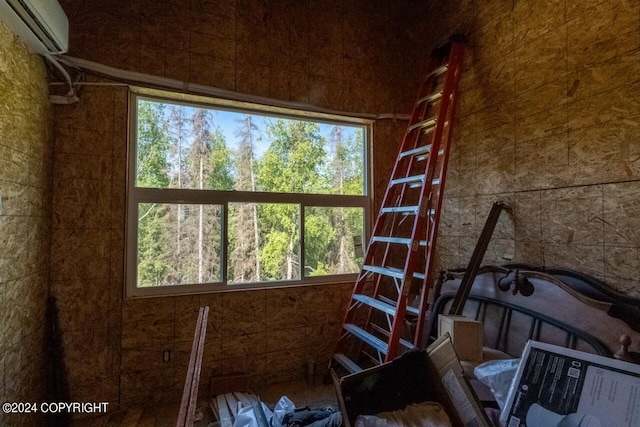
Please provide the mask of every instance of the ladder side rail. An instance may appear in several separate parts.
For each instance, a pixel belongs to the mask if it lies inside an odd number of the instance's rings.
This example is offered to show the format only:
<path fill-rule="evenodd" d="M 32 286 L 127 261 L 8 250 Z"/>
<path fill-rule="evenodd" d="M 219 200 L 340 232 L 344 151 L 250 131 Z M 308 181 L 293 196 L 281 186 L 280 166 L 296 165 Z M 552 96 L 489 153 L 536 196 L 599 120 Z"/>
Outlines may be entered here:
<path fill-rule="evenodd" d="M 438 229 L 444 195 L 448 166 L 448 162 L 451 149 L 452 133 L 453 125 L 457 109 L 458 97 L 458 88 L 460 79 L 462 72 L 462 58 L 464 47 L 460 42 L 454 42 L 450 55 L 448 72 L 451 73 L 451 79 L 445 83 L 451 86 L 443 88 L 443 95 L 451 97 L 446 114 L 446 126 L 443 137 L 445 146 L 439 179 L 440 181 L 435 211 L 435 215 L 430 235 L 428 240 L 431 250 L 427 251 L 427 257 L 425 265 L 425 277 L 421 290 L 416 328 L 414 339 L 414 344 L 418 347 L 422 345 L 422 338 L 427 307 L 428 296 L 434 282 L 433 277 L 433 267 L 435 256 Z"/>
<path fill-rule="evenodd" d="M 402 153 L 409 150 L 410 148 L 414 148 L 419 140 L 420 130 L 415 131 L 411 129 L 412 125 L 423 120 L 428 104 L 417 101 L 414 105 L 412 113 L 403 138 L 403 141 L 399 148 L 395 163 L 390 176 L 390 180 L 396 177 L 399 168 Z M 429 76 L 422 82 L 418 91 L 418 100 L 425 96 L 426 92 L 427 93 L 433 90 L 429 85 L 433 86 L 434 76 Z M 390 195 L 390 186 L 388 185 L 381 203 L 381 208 L 374 229 L 375 231 L 378 220 L 383 217 L 382 208 L 388 205 L 388 198 Z M 429 69 L 431 70 L 437 67 L 438 62 L 434 57 L 430 61 Z"/>
<path fill-rule="evenodd" d="M 395 191 L 388 185 L 381 203 L 379 212 L 374 225 L 371 235 L 378 235 L 380 234 L 387 219 L 382 211 L 389 204 L 389 200 L 388 200 Z M 417 137 L 418 133 L 407 130 L 404 137 L 395 163 L 391 175 L 391 180 L 397 175 L 400 162 L 398 161 L 402 152 L 411 144 L 407 141 L 413 140 L 414 145 L 418 139 Z M 415 121 L 419 121 L 420 117 L 424 112 L 425 107 L 420 108 L 420 104 L 416 103 L 412 116 L 411 122 Z M 373 254 L 371 242 L 369 241 L 363 263 L 366 265 L 371 263 L 373 258 Z M 422 84 L 419 90 L 419 95 L 423 94 L 427 87 L 430 79 L 426 79 Z M 362 270 L 360 276 L 365 276 L 368 274 Z M 354 294 L 356 293 L 354 288 Z M 358 278 L 360 281 L 361 277 Z"/>
<path fill-rule="evenodd" d="M 419 138 L 418 137 L 419 133 L 410 130 L 410 126 L 422 120 L 426 110 L 426 104 L 415 103 L 411 117 L 403 138 L 403 141 L 399 148 L 398 155 L 390 176 L 390 179 L 395 178 L 400 168 L 400 157 L 402 152 L 408 150 L 411 146 L 415 146 Z M 389 205 L 389 198 L 393 191 L 390 191 L 391 186 L 388 186 L 383 197 L 380 210 L 377 223 L 383 217 L 382 208 Z M 432 80 L 430 77 L 421 84 L 419 91 L 419 97 L 429 90 L 428 85 Z"/>
<path fill-rule="evenodd" d="M 405 318 L 406 306 L 411 283 L 413 279 L 413 274 L 416 269 L 419 244 L 420 237 L 416 231 L 425 230 L 429 210 L 424 207 L 427 205 L 424 195 L 431 193 L 433 170 L 432 166 L 431 179 L 428 178 L 429 173 L 425 174 L 427 177 L 420 193 L 420 209 L 415 219 L 411 236 L 411 246 L 405 263 L 404 274 L 402 281 L 400 294 L 397 301 L 397 310 L 398 314 L 393 321 L 392 333 L 389 339 L 389 350 L 387 354 L 387 361 L 396 357 L 399 344 L 400 335 Z M 435 138 L 431 141 L 433 149 L 429 156 L 428 164 L 437 161 L 439 145 Z M 428 250 L 433 248 L 427 248 Z"/>
<path fill-rule="evenodd" d="M 429 154 L 426 166 L 425 181 L 420 191 L 419 200 L 419 210 L 414 220 L 411 236 L 411 246 L 405 262 L 404 271 L 404 277 L 402 281 L 400 294 L 397 301 L 397 309 L 399 315 L 401 311 L 403 316 L 398 315 L 394 318 L 391 336 L 389 339 L 389 350 L 386 356 L 386 361 L 391 360 L 396 357 L 406 309 L 406 305 L 411 282 L 413 278 L 413 274 L 416 269 L 419 245 L 417 244 L 422 236 L 418 234 L 421 229 L 424 232 L 430 209 L 428 209 L 428 202 L 425 198 L 426 195 L 431 194 L 433 185 L 433 179 L 440 149 L 440 141 L 437 135 L 441 135 L 444 121 L 439 118 L 431 137 L 431 150 Z M 445 102 L 445 105 L 440 104 L 440 111 L 438 115 L 442 116 L 443 108 L 447 108 L 448 103 L 446 98 L 440 102 Z"/>
<path fill-rule="evenodd" d="M 424 103 L 416 102 L 413 110 L 411 119 L 404 136 L 391 176 L 390 180 L 396 178 L 399 167 L 401 153 L 416 145 L 420 139 L 420 129 L 414 130 L 410 130 L 412 124 L 416 123 L 424 119 L 428 103 Z M 388 206 L 388 200 L 391 195 L 397 192 L 388 185 L 371 235 L 381 235 L 383 227 L 391 220 L 392 225 L 391 234 L 396 223 L 395 221 L 382 213 L 382 208 Z M 433 90 L 433 77 L 429 77 L 423 81 L 418 92 L 418 99 L 424 97 L 426 93 Z M 357 294 L 361 292 L 368 276 L 367 272 L 361 271 L 360 275 L 353 290 L 351 300 Z M 373 263 L 373 254 L 372 243 L 369 242 L 363 264 L 368 265 Z M 377 274 L 374 287 L 374 298 L 379 294 L 383 275 Z M 384 266 L 388 258 L 391 244 L 387 242 L 380 264 Z M 352 310 L 347 310 L 343 324 L 349 323 L 353 317 Z M 368 326 L 371 318 L 372 309 L 369 309 L 365 321 L 365 325 Z M 408 185 L 404 184 L 398 198 L 403 199 Z M 415 160 L 411 158 L 407 167 L 405 175 L 408 173 Z M 395 218 L 398 214 L 391 214 Z M 435 59 L 431 62 L 435 64 Z"/>
<path fill-rule="evenodd" d="M 401 293 L 398 299 L 398 302 L 396 308 L 396 315 L 393 320 L 393 324 L 390 333 L 388 344 L 388 350 L 385 356 L 385 362 L 393 360 L 397 355 L 400 342 L 400 337 L 404 323 L 406 312 L 406 305 L 407 295 Z M 406 278 L 402 281 L 406 280 Z"/>
<path fill-rule="evenodd" d="M 396 177 L 399 169 L 400 161 L 400 157 L 403 152 L 408 150 L 410 146 L 414 146 L 419 140 L 419 132 L 410 131 L 412 125 L 422 120 L 426 111 L 427 103 L 415 102 L 411 118 L 404 135 L 402 144 L 399 149 L 395 164 L 391 173 L 390 180 Z M 385 215 L 382 211 L 383 208 L 389 205 L 389 197 L 396 192 L 388 184 L 381 202 L 380 210 L 376 219 L 371 235 L 379 235 L 386 220 Z M 433 82 L 433 78 L 429 77 L 423 81 L 418 91 L 418 100 L 425 95 L 430 89 L 428 84 Z M 369 257 L 369 249 L 372 247 L 370 241 L 367 247 L 367 253 L 365 257 L 364 263 L 371 262 L 371 257 Z M 430 68 L 434 67 L 436 62 L 435 59 L 431 59 Z M 403 190 L 401 197 L 404 195 L 405 186 L 403 186 Z M 411 158 L 410 166 L 413 161 Z M 407 171 L 410 169 L 408 166 Z"/>
<path fill-rule="evenodd" d="M 402 305 L 402 311 L 406 311 L 406 304 L 412 278 L 418 262 L 418 247 L 416 243 L 422 237 L 418 234 L 427 229 L 427 222 L 429 218 L 429 212 L 433 211 L 433 206 L 427 206 L 428 202 L 434 203 L 433 198 L 426 200 L 425 195 L 433 194 L 433 180 L 438 162 L 438 155 L 441 146 L 445 128 L 451 126 L 446 121 L 451 102 L 451 94 L 453 94 L 458 73 L 456 71 L 461 52 L 459 44 L 453 43 L 448 60 L 449 66 L 445 79 L 439 112 L 432 138 L 432 148 L 427 162 L 425 176 L 425 183 L 421 189 L 420 198 L 420 210 L 415 219 L 411 237 L 412 243 L 411 251 L 405 263 L 405 275 L 402 285 L 402 295 L 398 301 L 398 311 Z M 404 316 L 394 318 L 393 332 L 389 342 L 389 352 L 386 356 L 390 359 L 394 358 L 396 354 L 392 350 L 397 350 L 404 320 Z M 433 230 L 427 242 L 429 246 L 427 252 L 432 259 L 435 249 L 433 236 L 437 233 L 437 221 L 439 212 L 436 208 L 434 213 L 435 217 L 432 224 Z M 446 156 L 448 147 L 444 147 Z"/>
<path fill-rule="evenodd" d="M 413 274 L 417 260 L 416 258 L 418 254 L 416 242 L 422 237 L 418 233 L 427 229 L 426 224 L 429 214 L 433 210 L 433 206 L 427 206 L 428 202 L 434 203 L 433 198 L 426 199 L 425 196 L 433 194 L 433 180 L 438 162 L 439 153 L 445 128 L 448 109 L 451 100 L 449 95 L 453 87 L 455 73 L 451 73 L 451 64 L 446 76 L 445 85 L 443 92 L 446 94 L 442 99 L 436 125 L 432 137 L 432 149 L 429 155 L 426 167 L 425 176 L 425 183 L 421 189 L 420 196 L 420 210 L 415 219 L 411 237 L 413 247 L 410 255 L 407 259 L 405 266 L 406 275 Z M 432 243 L 428 252 L 433 254 L 434 248 Z M 452 63 L 453 55 L 450 55 L 449 64 Z M 433 233 L 430 234 L 429 240 L 433 240 Z M 443 155 L 447 155 L 447 150 L 445 149 Z M 404 287 L 403 292 L 409 292 L 408 287 L 405 291 Z M 432 242 L 427 241 L 427 246 Z M 439 213 L 435 211 L 436 216 Z"/>
<path fill-rule="evenodd" d="M 374 288 L 373 295 L 374 298 L 377 298 L 380 293 L 380 289 L 382 282 L 383 276 L 380 274 L 378 274 Z M 390 253 L 391 243 L 386 243 L 386 244 L 381 264 L 383 266 L 385 265 Z M 369 310 L 366 317 L 365 322 L 366 327 L 368 330 L 368 325 L 370 324 L 372 311 Z M 396 223 L 394 220 L 391 227 L 390 234 L 392 233 L 395 228 Z M 394 217 L 398 216 L 397 212 L 392 214 L 393 218 Z M 403 187 L 403 192 L 405 190 Z"/>

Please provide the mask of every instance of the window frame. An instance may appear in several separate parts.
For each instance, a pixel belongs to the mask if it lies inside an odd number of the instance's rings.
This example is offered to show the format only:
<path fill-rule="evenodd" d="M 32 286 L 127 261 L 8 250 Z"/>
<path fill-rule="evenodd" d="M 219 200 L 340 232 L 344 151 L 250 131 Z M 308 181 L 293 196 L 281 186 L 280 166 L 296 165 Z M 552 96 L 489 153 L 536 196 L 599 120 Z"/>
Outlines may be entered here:
<path fill-rule="evenodd" d="M 305 277 L 304 260 L 305 235 L 304 222 L 306 207 L 350 207 L 363 208 L 363 242 L 368 241 L 372 225 L 373 193 L 372 189 L 373 173 L 371 152 L 373 120 L 327 114 L 235 101 L 142 88 L 132 88 L 129 92 L 128 109 L 125 244 L 125 298 L 182 295 L 256 289 L 263 289 L 351 282 L 357 278 L 357 273 Z M 325 124 L 339 124 L 363 127 L 364 132 L 364 195 L 336 195 L 214 190 L 145 188 L 136 186 L 137 108 L 139 99 L 196 107 L 200 107 L 244 113 L 251 113 L 297 120 L 314 121 Z M 138 243 L 138 205 L 142 203 L 213 204 L 222 206 L 221 282 L 193 284 L 137 287 Z M 299 205 L 299 252 L 299 279 L 229 284 L 227 280 L 228 218 L 228 203 L 286 203 Z"/>

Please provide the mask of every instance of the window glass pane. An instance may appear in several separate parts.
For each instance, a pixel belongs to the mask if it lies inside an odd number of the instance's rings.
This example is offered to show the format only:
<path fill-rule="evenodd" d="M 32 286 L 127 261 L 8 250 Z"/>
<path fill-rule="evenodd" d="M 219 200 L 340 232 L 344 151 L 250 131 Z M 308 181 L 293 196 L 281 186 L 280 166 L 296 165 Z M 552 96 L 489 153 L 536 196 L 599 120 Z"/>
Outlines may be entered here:
<path fill-rule="evenodd" d="M 365 173 L 365 135 L 363 126 L 339 125 L 198 107 L 138 98 L 137 105 L 136 187 L 275 192 L 285 193 L 365 195 L 364 177 Z"/>
<path fill-rule="evenodd" d="M 305 277 L 336 274 L 358 273 L 363 258 L 356 257 L 354 247 L 354 237 L 363 235 L 364 210 L 360 208 L 328 207 L 305 207 Z"/>
<path fill-rule="evenodd" d="M 300 206 L 296 204 L 244 203 L 229 203 L 229 218 L 228 283 L 264 282 L 286 280 L 295 280 L 300 278 L 299 254 L 300 250 Z"/>
<path fill-rule="evenodd" d="M 137 286 L 140 287 L 221 282 L 221 242 L 222 206 L 216 205 L 150 203 L 140 203 L 138 207 L 138 247 Z"/>

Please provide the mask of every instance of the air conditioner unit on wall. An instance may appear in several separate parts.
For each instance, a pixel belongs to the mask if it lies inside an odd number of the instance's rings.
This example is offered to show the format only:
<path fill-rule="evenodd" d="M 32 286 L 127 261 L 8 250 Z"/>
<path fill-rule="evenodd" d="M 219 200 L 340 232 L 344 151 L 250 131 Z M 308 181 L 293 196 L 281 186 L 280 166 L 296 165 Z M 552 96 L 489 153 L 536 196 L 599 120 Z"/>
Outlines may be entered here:
<path fill-rule="evenodd" d="M 35 52 L 41 54 L 61 54 L 68 51 L 68 20 L 59 3 L 55 0 L 0 0 L 0 19 L 18 36 L 22 39 L 27 46 Z"/>

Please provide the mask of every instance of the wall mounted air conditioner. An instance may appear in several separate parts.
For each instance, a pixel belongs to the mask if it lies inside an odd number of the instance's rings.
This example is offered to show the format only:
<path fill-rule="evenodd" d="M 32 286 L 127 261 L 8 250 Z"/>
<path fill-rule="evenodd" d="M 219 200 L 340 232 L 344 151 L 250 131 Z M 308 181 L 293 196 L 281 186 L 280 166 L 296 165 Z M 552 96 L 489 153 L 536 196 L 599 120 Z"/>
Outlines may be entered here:
<path fill-rule="evenodd" d="M 29 48 L 38 54 L 60 54 L 68 51 L 68 19 L 57 0 L 0 0 L 0 18 L 16 35 L 20 37 Z"/>

